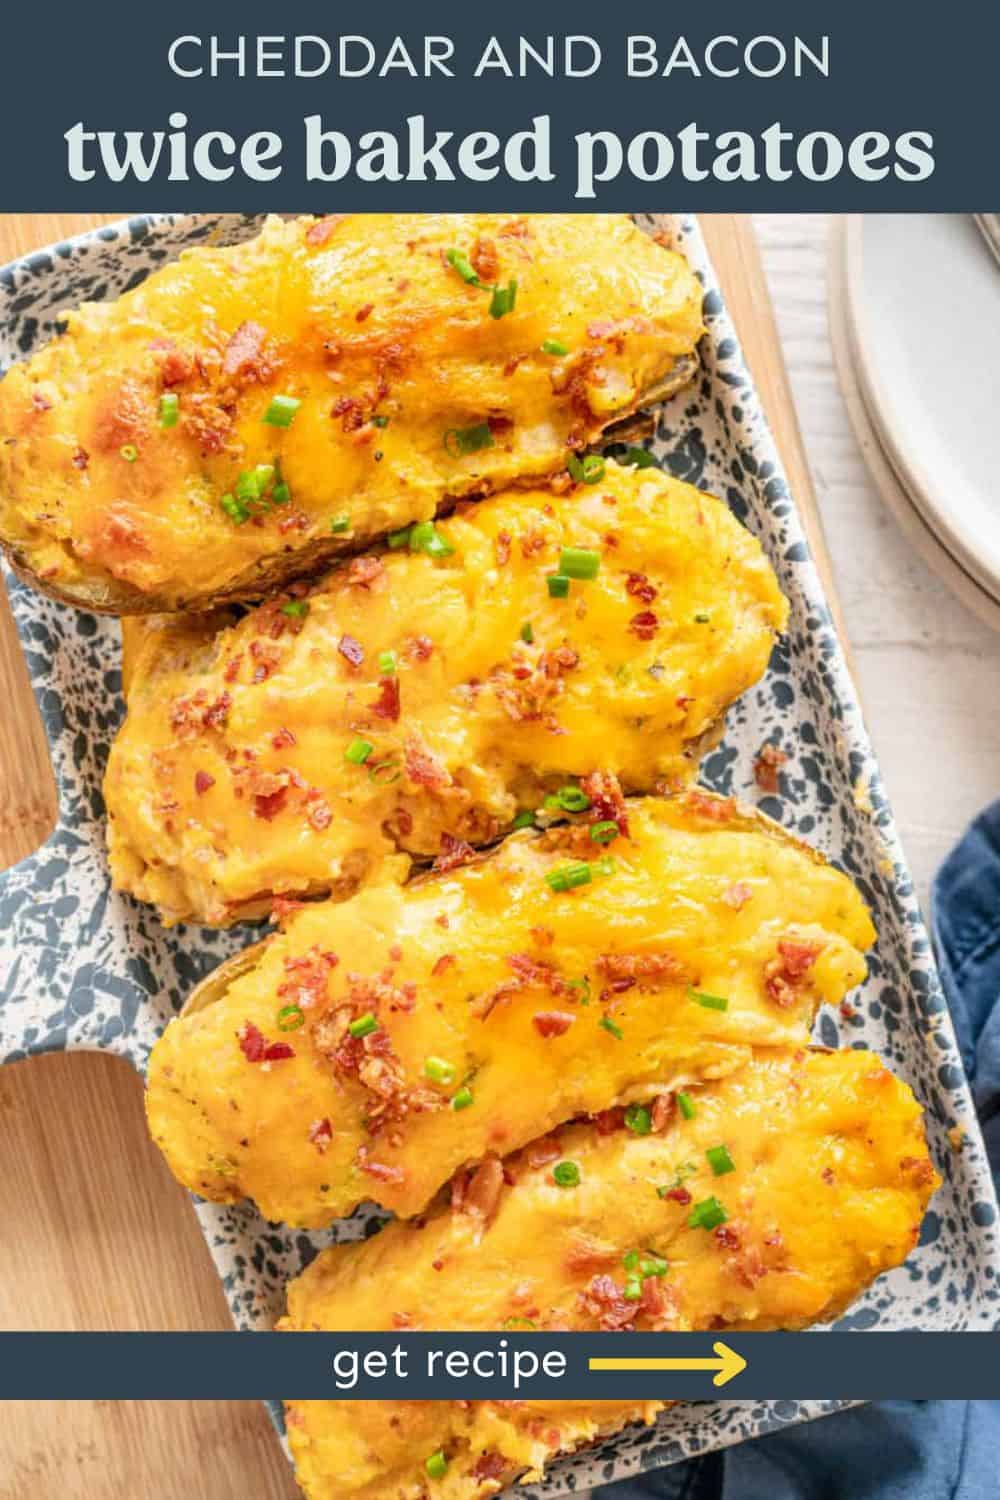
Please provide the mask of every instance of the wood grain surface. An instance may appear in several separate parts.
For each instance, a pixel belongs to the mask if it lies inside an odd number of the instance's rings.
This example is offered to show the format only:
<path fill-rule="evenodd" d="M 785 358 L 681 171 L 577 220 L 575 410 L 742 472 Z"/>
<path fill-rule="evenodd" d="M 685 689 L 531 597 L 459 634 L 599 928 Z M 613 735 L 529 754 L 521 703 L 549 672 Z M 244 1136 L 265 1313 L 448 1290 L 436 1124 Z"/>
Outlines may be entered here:
<path fill-rule="evenodd" d="M 144 1132 L 140 1082 L 127 1065 L 109 1057 L 79 1054 L 23 1062 L 0 1071 L 0 1240 L 4 1249 L 0 1291 L 0 1329 L 148 1330 L 228 1328 L 228 1309 L 185 1193 L 171 1179 Z M 264 1411 L 256 1402 L 6 1402 L 0 1427 L 0 1500 L 292 1500 L 298 1493 Z M 835 614 L 839 617 L 819 515 L 752 225 L 744 216 L 704 216 L 702 227 L 784 460 Z M 0 600 L 0 869 L 22 858 L 46 838 L 55 820 L 55 794 L 45 744 L 6 602 Z M 0 215 L 0 263 L 108 220 L 106 215 Z"/>

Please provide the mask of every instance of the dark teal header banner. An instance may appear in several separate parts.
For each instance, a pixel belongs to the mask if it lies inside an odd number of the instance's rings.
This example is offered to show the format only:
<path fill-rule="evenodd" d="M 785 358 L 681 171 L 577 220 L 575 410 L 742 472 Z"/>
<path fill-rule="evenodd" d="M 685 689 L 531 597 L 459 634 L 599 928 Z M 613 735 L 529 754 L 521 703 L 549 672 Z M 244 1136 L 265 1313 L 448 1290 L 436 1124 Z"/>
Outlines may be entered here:
<path fill-rule="evenodd" d="M 508 1 L 497 13 L 431 0 L 418 8 L 391 0 L 368 8 L 303 0 L 282 8 L 260 1 L 184 0 L 141 10 L 106 0 L 89 7 L 12 6 L 4 16 L 3 211 L 179 209 L 497 209 L 964 210 L 990 208 L 996 194 L 995 62 L 1000 31 L 999 9 L 959 0 L 934 13 L 896 5 L 759 3 L 667 7 L 650 0 L 612 8 L 589 0 Z"/>
<path fill-rule="evenodd" d="M 1000 1367 L 996 1334 L 877 1333 L 729 1334 L 716 1334 L 282 1334 L 0 1334 L 0 1399 L 380 1399 L 667 1400 L 711 1397 L 786 1399 L 896 1399 L 1000 1397 Z"/>

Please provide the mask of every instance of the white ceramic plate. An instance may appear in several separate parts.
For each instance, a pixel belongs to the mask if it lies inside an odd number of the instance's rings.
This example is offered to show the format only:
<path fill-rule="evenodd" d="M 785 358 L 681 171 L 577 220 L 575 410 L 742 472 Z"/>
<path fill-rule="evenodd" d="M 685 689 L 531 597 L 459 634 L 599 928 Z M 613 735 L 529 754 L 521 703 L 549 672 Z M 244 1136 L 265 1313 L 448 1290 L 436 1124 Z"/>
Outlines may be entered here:
<path fill-rule="evenodd" d="M 853 359 L 853 375 L 881 447 L 923 524 L 966 577 L 995 600 L 1000 600 L 1000 435 L 996 395 L 997 370 L 1000 365 L 1000 272 L 970 215 L 852 215 L 840 226 L 843 308 Z M 954 569 L 942 569 L 938 558 L 936 565 L 955 587 Z"/>

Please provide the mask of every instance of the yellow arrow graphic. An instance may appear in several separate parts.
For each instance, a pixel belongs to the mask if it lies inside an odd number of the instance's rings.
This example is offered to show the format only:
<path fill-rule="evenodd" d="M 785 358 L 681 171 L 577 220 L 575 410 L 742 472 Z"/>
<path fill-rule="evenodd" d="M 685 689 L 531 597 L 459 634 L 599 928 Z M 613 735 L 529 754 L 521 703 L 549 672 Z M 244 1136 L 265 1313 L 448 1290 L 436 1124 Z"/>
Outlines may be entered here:
<path fill-rule="evenodd" d="M 723 1386 L 737 1376 L 746 1368 L 747 1362 L 741 1355 L 720 1340 L 713 1345 L 715 1357 L 591 1357 L 588 1362 L 590 1371 L 658 1371 L 663 1372 L 714 1371 L 713 1384 L 717 1387 Z"/>

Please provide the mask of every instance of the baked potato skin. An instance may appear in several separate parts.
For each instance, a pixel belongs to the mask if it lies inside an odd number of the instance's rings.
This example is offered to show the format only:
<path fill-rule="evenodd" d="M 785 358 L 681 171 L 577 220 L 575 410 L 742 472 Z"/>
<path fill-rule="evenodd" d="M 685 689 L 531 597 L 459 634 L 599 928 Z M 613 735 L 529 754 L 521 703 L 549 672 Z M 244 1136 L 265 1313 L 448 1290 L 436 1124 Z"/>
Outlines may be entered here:
<path fill-rule="evenodd" d="M 721 503 L 653 469 L 638 471 L 609 463 L 603 480 L 556 497 L 547 490 L 515 490 L 469 506 L 436 528 L 449 556 L 397 550 L 335 570 L 302 599 L 275 598 L 235 625 L 223 617 L 127 623 L 129 716 L 112 749 L 105 783 L 112 876 L 118 887 L 158 906 L 163 918 L 220 925 L 269 911 L 273 896 L 348 891 L 400 850 L 423 858 L 438 854 L 446 837 L 482 845 L 570 778 L 601 770 L 618 776 L 630 792 L 691 779 L 704 741 L 715 733 L 729 704 L 762 675 L 788 609 L 760 546 Z M 590 549 L 601 559 L 596 578 L 570 583 L 567 597 L 549 597 L 548 579 L 558 570 L 562 546 Z M 350 762 L 345 753 L 357 739 L 373 747 L 365 764 Z M 379 662 L 387 650 L 395 655 L 396 675 L 387 680 Z"/>
<path fill-rule="evenodd" d="M 865 976 L 862 952 L 875 937 L 868 913 L 850 881 L 766 821 L 704 792 L 667 799 L 640 799 L 627 804 L 628 835 L 610 845 L 614 869 L 568 891 L 552 890 L 546 877 L 592 848 L 586 824 L 515 835 L 488 857 L 410 885 L 368 886 L 347 902 L 307 905 L 290 916 L 285 930 L 250 956 L 251 968 L 224 988 L 212 985 L 213 1001 L 170 1023 L 151 1055 L 146 1102 L 150 1131 L 180 1182 L 203 1196 L 225 1202 L 252 1196 L 267 1217 L 301 1227 L 322 1227 L 370 1197 L 405 1217 L 421 1212 L 443 1182 L 464 1164 L 507 1154 L 569 1118 L 639 1101 L 655 1104 L 658 1124 L 673 1106 L 669 1094 L 690 1079 L 723 1074 L 744 1064 L 753 1046 L 805 1044 L 818 1003 L 835 1003 Z M 691 987 L 727 1002 L 722 1010 L 692 1000 Z M 279 1012 L 298 1006 L 287 1034 Z"/>
<path fill-rule="evenodd" d="M 738 1330 L 798 1329 L 837 1316 L 875 1276 L 900 1263 L 917 1243 L 922 1216 L 939 1180 L 927 1153 L 919 1105 L 871 1052 L 761 1052 L 741 1071 L 694 1089 L 695 1118 L 673 1117 L 665 1132 L 638 1137 L 625 1129 L 602 1135 L 592 1123 L 571 1125 L 513 1157 L 489 1201 L 438 1202 L 420 1226 L 396 1221 L 366 1242 L 327 1249 L 288 1289 L 288 1315 L 278 1326 L 290 1330 L 490 1330 L 529 1324 L 539 1329 Z M 536 1478 L 547 1460 L 643 1413 L 564 1403 L 419 1403 L 289 1401 L 288 1433 L 300 1483 L 309 1498 L 482 1500 L 524 1472 Z M 641 1299 L 627 1299 L 624 1257 L 632 1250 L 667 1261 L 666 1274 L 641 1277 Z M 713 1229 L 689 1227 L 692 1206 L 710 1198 L 720 1202 L 728 1219 Z M 553 1161 L 575 1161 L 580 1183 L 562 1189 L 553 1178 Z M 450 1461 L 444 1479 L 428 1481 L 424 1461 L 440 1449 Z M 726 1145 L 734 1170 L 716 1176 L 705 1152 Z"/>
<path fill-rule="evenodd" d="M 261 235 L 235 247 L 193 249 L 114 302 L 86 304 L 70 316 L 66 333 L 0 382 L 0 536 L 23 574 L 42 589 L 89 609 L 126 613 L 188 609 L 260 596 L 391 529 L 432 516 L 446 496 L 474 495 L 563 471 L 568 449 L 583 447 L 688 368 L 702 330 L 700 286 L 685 262 L 618 215 L 460 215 L 396 214 L 267 221 Z M 289 501 L 254 507 L 251 519 L 239 525 L 219 505 L 245 471 L 279 462 Z M 446 258 L 449 248 L 460 251 L 492 286 L 518 281 L 515 306 L 503 317 L 490 316 L 491 291 L 468 283 Z M 445 435 L 489 422 L 493 446 L 467 452 Z M 262 420 L 276 394 L 301 402 L 285 430 Z M 160 399 L 177 397 L 177 424 L 160 426 Z M 541 351 L 549 339 L 567 348 L 564 357 Z"/>

